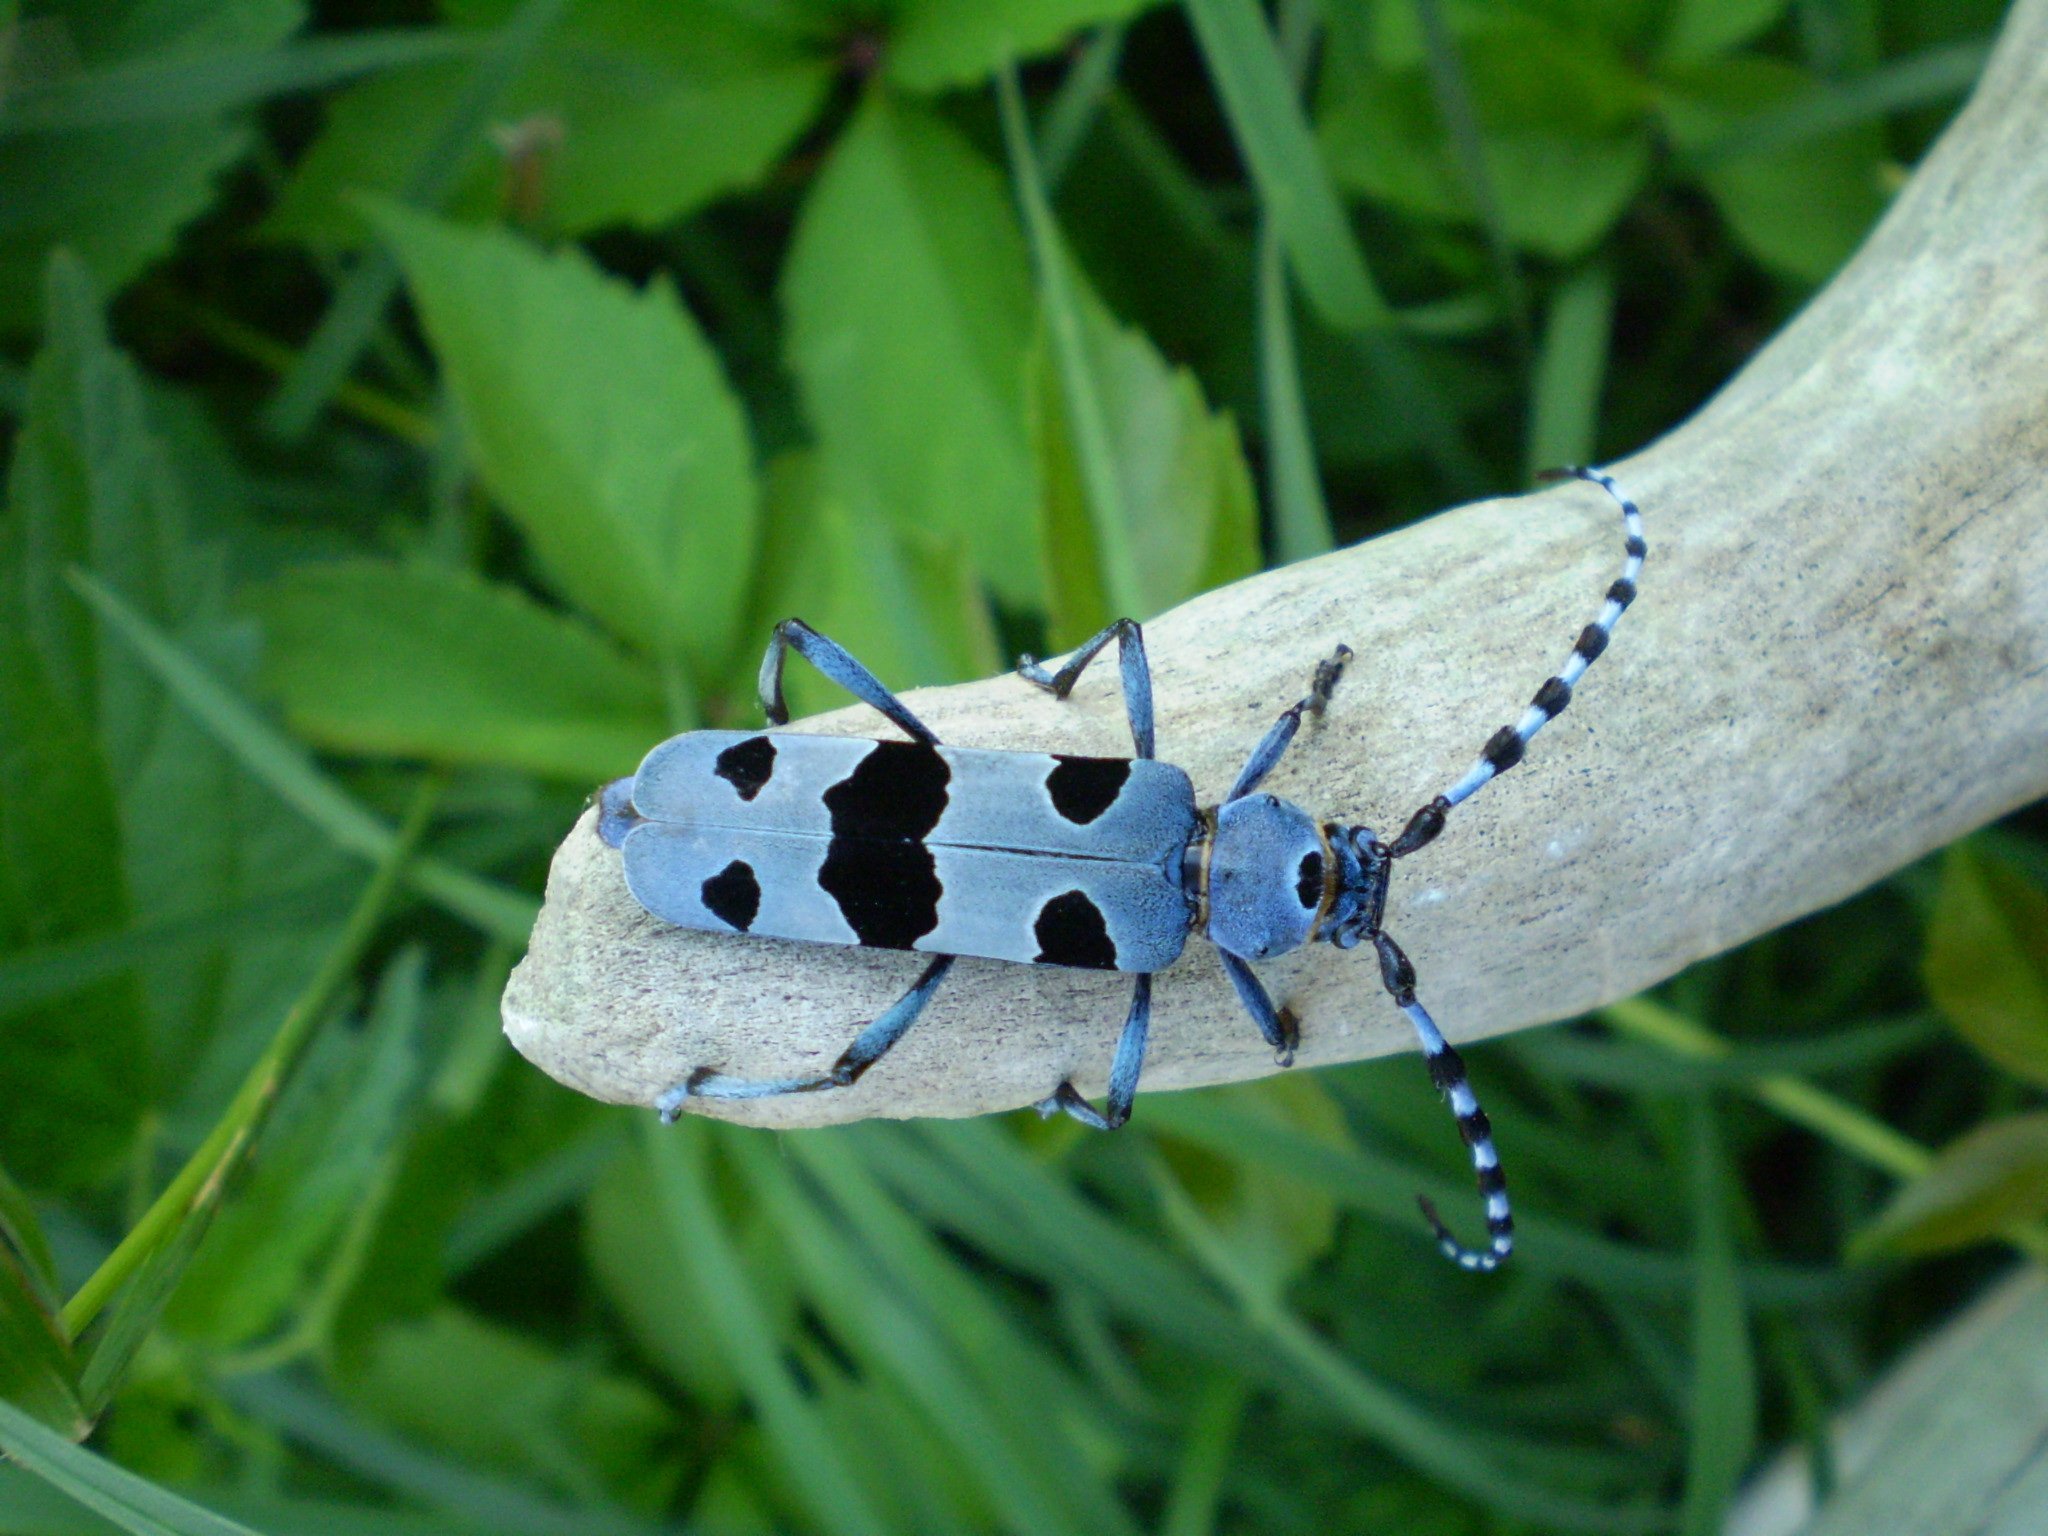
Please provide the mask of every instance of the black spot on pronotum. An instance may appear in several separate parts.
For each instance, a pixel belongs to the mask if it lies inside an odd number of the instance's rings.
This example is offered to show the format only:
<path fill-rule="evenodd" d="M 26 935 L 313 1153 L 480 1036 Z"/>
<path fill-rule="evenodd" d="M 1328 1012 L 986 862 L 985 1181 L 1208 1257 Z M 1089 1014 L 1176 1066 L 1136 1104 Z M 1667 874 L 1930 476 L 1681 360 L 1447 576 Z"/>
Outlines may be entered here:
<path fill-rule="evenodd" d="M 1034 923 L 1034 934 L 1040 946 L 1037 963 L 1110 970 L 1116 967 L 1116 952 L 1101 911 L 1086 894 L 1076 888 L 1046 901 Z"/>
<path fill-rule="evenodd" d="M 1303 856 L 1300 862 L 1296 889 L 1298 900 L 1305 909 L 1314 909 L 1320 905 L 1324 888 L 1324 861 L 1320 852 L 1312 851 Z"/>
<path fill-rule="evenodd" d="M 721 920 L 740 932 L 748 932 L 759 910 L 762 889 L 750 864 L 734 859 L 721 872 L 703 881 L 700 893 L 705 907 Z"/>
<path fill-rule="evenodd" d="M 1084 826 L 1096 820 L 1116 802 L 1130 774 L 1130 761 L 1120 759 L 1055 755 L 1055 766 L 1047 777 L 1046 786 L 1056 812 L 1070 822 Z"/>
<path fill-rule="evenodd" d="M 820 887 L 833 897 L 861 945 L 906 949 L 937 927 L 941 888 L 933 855 L 923 840 L 936 826 L 947 805 L 950 767 L 930 745 L 913 742 L 881 742 L 822 797 L 831 817 L 832 839 L 817 878 Z"/>
<path fill-rule="evenodd" d="M 774 743 L 767 736 L 755 736 L 735 744 L 719 754 L 715 764 L 715 774 L 731 783 L 743 801 L 751 801 L 772 777 L 776 750 Z"/>

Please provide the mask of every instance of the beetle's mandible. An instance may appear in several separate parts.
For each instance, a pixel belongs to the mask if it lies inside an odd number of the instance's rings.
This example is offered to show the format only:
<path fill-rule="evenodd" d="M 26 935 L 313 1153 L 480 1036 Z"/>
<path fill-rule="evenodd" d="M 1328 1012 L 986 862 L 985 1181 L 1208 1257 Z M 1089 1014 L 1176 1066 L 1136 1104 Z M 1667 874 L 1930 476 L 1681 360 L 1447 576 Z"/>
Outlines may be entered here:
<path fill-rule="evenodd" d="M 1317 941 L 1374 948 L 1384 986 L 1415 1026 L 1433 1083 L 1448 1097 L 1485 1198 L 1488 1244 L 1462 1246 L 1425 1199 L 1420 1204 L 1445 1254 L 1468 1269 L 1491 1270 L 1513 1251 L 1512 1219 L 1499 1157 L 1461 1060 L 1417 998 L 1414 968 L 1382 925 L 1392 865 L 1433 841 L 1453 808 L 1520 761 L 1539 728 L 1562 711 L 1632 600 L 1646 551 L 1638 508 L 1602 470 L 1560 471 L 1599 486 L 1620 506 L 1626 533 L 1623 571 L 1559 672 L 1545 681 L 1517 723 L 1498 730 L 1462 778 L 1418 810 L 1390 842 L 1368 829 L 1326 823 L 1258 788 L 1280 761 L 1306 715 L 1322 713 L 1353 653 L 1341 645 L 1257 745 L 1219 807 L 1199 807 L 1187 774 L 1155 759 L 1151 681 L 1139 625 L 1120 619 L 1080 647 L 1056 673 L 1025 657 L 1019 675 L 1063 699 L 1095 656 L 1115 640 L 1135 756 L 1131 759 L 948 748 L 848 651 L 793 618 L 776 626 L 761 667 L 758 690 L 769 724 L 786 724 L 781 671 L 790 648 L 902 729 L 906 742 L 729 731 L 692 731 L 653 748 L 634 775 L 601 792 L 599 834 L 622 854 L 629 890 L 651 914 L 677 925 L 722 933 L 922 951 L 935 957 L 907 994 L 861 1032 L 828 1073 L 811 1077 L 744 1079 L 705 1065 L 660 1097 L 657 1108 L 670 1121 L 693 1099 L 754 1098 L 846 1088 L 874 1066 L 916 1022 L 958 955 L 1134 973 L 1133 993 L 1100 1111 L 1064 1080 L 1037 1107 L 1110 1130 L 1129 1118 L 1146 1050 L 1153 974 L 1172 964 L 1193 932 L 1213 942 L 1240 1000 L 1283 1066 L 1292 1063 L 1300 1022 L 1271 999 L 1250 964 Z"/>

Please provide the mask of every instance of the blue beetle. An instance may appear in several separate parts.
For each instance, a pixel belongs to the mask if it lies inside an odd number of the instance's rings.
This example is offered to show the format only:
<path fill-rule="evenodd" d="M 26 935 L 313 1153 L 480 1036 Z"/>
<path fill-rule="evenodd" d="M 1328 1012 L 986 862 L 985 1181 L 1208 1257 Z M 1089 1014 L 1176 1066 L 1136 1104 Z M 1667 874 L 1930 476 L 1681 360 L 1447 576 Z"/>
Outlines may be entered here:
<path fill-rule="evenodd" d="M 1416 997 L 1414 967 L 1382 925 L 1392 864 L 1434 840 L 1451 809 L 1519 761 L 1539 728 L 1560 713 L 1632 599 L 1646 551 L 1638 508 L 1601 470 L 1560 471 L 1601 486 L 1622 509 L 1626 531 L 1624 568 L 1559 672 L 1544 682 L 1518 722 L 1494 733 L 1467 774 L 1416 812 L 1390 842 L 1366 828 L 1326 824 L 1260 788 L 1309 715 L 1321 715 L 1353 653 L 1341 645 L 1258 744 L 1219 807 L 1201 808 L 1186 773 L 1155 758 L 1151 683 L 1140 625 L 1122 618 L 1094 636 L 1054 672 L 1025 656 L 1018 674 L 1063 699 L 1092 660 L 1114 640 L 1135 754 L 1131 759 L 947 747 L 851 653 L 794 618 L 775 627 L 759 675 L 760 700 L 770 725 L 787 723 L 781 673 L 790 648 L 898 726 L 908 741 L 729 731 L 693 731 L 655 746 L 634 775 L 600 792 L 599 835 L 621 852 L 629 890 L 652 915 L 683 927 L 755 936 L 922 951 L 936 956 L 908 992 L 864 1029 L 826 1074 L 750 1080 L 703 1066 L 657 1100 L 671 1122 L 692 1099 L 744 1099 L 845 1088 L 874 1066 L 914 1024 L 958 955 L 1133 973 L 1133 994 L 1100 1111 L 1064 1080 L 1036 1108 L 1109 1130 L 1131 1113 L 1147 1043 L 1152 975 L 1175 962 L 1192 932 L 1214 943 L 1231 984 L 1283 1067 L 1294 1060 L 1299 1020 L 1272 1000 L 1250 965 L 1312 942 L 1374 946 L 1383 984 L 1416 1029 L 1431 1077 L 1451 1105 L 1484 1197 L 1489 1244 L 1477 1249 L 1458 1243 L 1426 1199 L 1420 1205 L 1444 1253 L 1467 1269 L 1492 1270 L 1513 1251 L 1513 1221 L 1492 1133 L 1459 1058 Z"/>

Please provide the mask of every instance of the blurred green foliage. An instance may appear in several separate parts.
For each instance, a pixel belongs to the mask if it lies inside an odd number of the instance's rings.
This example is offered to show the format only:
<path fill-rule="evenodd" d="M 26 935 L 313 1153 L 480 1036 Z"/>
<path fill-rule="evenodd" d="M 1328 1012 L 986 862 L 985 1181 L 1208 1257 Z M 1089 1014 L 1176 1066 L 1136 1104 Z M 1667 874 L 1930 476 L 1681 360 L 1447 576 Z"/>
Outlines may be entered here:
<path fill-rule="evenodd" d="M 1825 1496 L 1824 1422 L 2016 1250 L 2042 1257 L 2048 1201 L 2048 845 L 2027 817 L 1604 1016 L 1474 1053 L 1517 1187 L 1524 1249 L 1494 1281 L 1444 1269 L 1408 1194 L 1468 1192 L 1442 1113 L 1408 1060 L 1147 1100 L 1117 1138 L 1015 1118 L 766 1135 L 592 1105 L 503 1050 L 495 1010 L 553 847 L 590 789 L 670 729 L 746 717 L 767 622 L 800 612 L 901 685 L 967 677 L 1251 571 L 1653 436 L 1694 406 L 1846 257 L 1976 75 L 2002 13 L 1998 0 L 1293 0 L 598 0 L 5 0 L 0 20 L 0 1263 L 0 1532 L 524 1532 L 1711 1531 L 1760 1452 L 1803 1441 Z M 793 672 L 798 710 L 837 701 Z"/>

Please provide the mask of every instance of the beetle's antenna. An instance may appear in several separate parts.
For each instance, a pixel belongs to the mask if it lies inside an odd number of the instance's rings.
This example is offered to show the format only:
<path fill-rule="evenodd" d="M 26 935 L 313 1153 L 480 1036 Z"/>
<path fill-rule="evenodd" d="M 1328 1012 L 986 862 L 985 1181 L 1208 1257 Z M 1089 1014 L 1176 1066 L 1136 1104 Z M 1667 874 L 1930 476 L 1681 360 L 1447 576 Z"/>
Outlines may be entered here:
<path fill-rule="evenodd" d="M 1462 1138 L 1470 1150 L 1478 1186 L 1484 1197 L 1489 1246 L 1478 1249 L 1466 1247 L 1451 1233 L 1428 1198 L 1418 1195 L 1418 1204 L 1445 1255 L 1464 1269 L 1486 1273 L 1497 1268 L 1513 1251 L 1513 1222 L 1504 1173 L 1492 1137 L 1490 1122 L 1472 1090 L 1461 1055 L 1446 1040 L 1425 1008 L 1415 999 L 1415 970 L 1397 944 L 1381 930 L 1372 935 L 1379 956 L 1383 983 L 1416 1030 L 1432 1082 L 1449 1102 Z"/>
<path fill-rule="evenodd" d="M 1563 668 L 1543 683 L 1517 724 L 1503 727 L 1489 739 L 1475 763 L 1457 783 L 1416 812 L 1388 849 L 1395 859 L 1416 851 L 1437 837 L 1450 810 L 1521 761 L 1532 737 L 1571 702 L 1573 687 L 1605 649 L 1614 626 L 1636 596 L 1636 585 L 1647 550 L 1638 507 L 1605 472 L 1584 465 L 1544 473 L 1539 479 L 1577 478 L 1602 487 L 1619 506 L 1625 523 L 1625 560 L 1619 577 L 1607 590 L 1605 604 L 1594 620 L 1581 631 Z"/>

